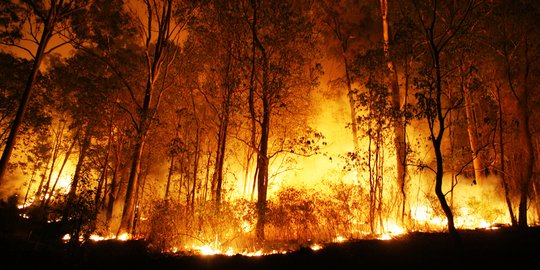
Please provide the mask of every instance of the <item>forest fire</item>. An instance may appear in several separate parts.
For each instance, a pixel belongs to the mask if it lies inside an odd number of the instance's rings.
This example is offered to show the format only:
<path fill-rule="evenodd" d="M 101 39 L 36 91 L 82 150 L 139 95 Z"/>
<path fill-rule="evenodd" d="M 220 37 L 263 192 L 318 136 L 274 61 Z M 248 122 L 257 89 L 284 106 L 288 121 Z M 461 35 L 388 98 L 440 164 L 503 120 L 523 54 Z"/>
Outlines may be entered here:
<path fill-rule="evenodd" d="M 488 241 L 470 232 L 496 233 L 507 227 L 520 232 L 540 224 L 540 90 L 540 47 L 540 3 L 522 0 L 405 1 L 303 1 L 251 0 L 179 1 L 167 0 L 17 1 L 0 1 L 0 151 L 0 230 L 2 238 L 36 242 L 93 252 L 120 247 L 174 257 L 195 255 L 211 262 L 224 258 L 253 257 L 307 256 L 332 253 L 336 247 L 377 248 L 400 244 L 424 239 L 424 232 L 448 238 L 458 247 L 464 242 L 462 235 Z M 433 241 L 444 251 L 447 245 Z"/>

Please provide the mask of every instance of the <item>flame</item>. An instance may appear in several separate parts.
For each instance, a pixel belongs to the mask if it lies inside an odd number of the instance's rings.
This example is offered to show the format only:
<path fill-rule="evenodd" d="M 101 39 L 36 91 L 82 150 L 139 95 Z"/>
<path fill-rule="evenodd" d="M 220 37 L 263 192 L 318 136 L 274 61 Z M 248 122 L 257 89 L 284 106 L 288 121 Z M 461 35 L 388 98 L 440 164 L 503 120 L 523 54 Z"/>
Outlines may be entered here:
<path fill-rule="evenodd" d="M 330 162 L 327 156 L 305 157 L 293 157 L 295 164 L 294 169 L 280 167 L 287 161 L 288 156 L 277 156 L 271 160 L 268 196 L 269 201 L 276 202 L 276 195 L 280 189 L 288 187 L 309 187 L 327 196 L 334 195 L 332 190 L 320 180 L 339 181 L 345 186 L 350 184 L 351 190 L 349 200 L 362 198 L 358 190 L 370 190 L 367 181 L 369 172 L 354 170 L 347 171 L 343 170 L 344 161 L 336 157 L 353 149 L 350 131 L 342 124 L 347 122 L 348 112 L 342 110 L 342 105 L 347 103 L 346 99 L 340 101 L 326 100 L 321 103 L 315 118 L 309 120 L 309 124 L 314 126 L 328 138 L 328 146 L 325 150 L 334 158 Z M 365 205 L 356 202 L 346 201 L 342 203 L 348 206 L 351 213 L 343 217 L 347 222 L 337 220 L 346 224 L 338 228 L 319 220 L 307 222 L 325 225 L 336 230 L 329 232 L 315 243 L 308 246 L 311 250 L 316 251 L 324 248 L 325 243 L 342 243 L 352 240 L 369 237 L 382 240 L 391 240 L 410 231 L 428 231 L 445 230 L 447 225 L 446 216 L 440 213 L 438 205 L 422 194 L 432 194 L 431 179 L 422 173 L 415 174 L 411 171 L 410 179 L 415 179 L 410 184 L 407 206 L 409 211 L 407 225 L 401 225 L 390 218 L 395 208 L 382 214 L 385 221 L 370 228 L 366 222 Z M 455 189 L 456 198 L 453 207 L 456 227 L 460 229 L 498 229 L 494 224 L 509 224 L 504 215 L 490 214 L 487 208 L 469 198 L 482 197 L 479 190 L 458 185 Z M 173 243 L 163 248 L 168 252 L 175 253 L 187 251 L 203 256 L 224 255 L 260 256 L 291 252 L 285 248 L 240 248 L 234 245 L 229 246 L 229 241 L 218 242 L 217 237 L 215 241 L 196 245 L 184 240 Z M 237 192 L 252 184 L 253 175 L 247 175 L 243 179 L 243 164 L 228 164 L 228 174 L 238 177 L 237 181 L 228 180 L 228 200 L 248 198 L 249 192 Z M 73 161 L 69 160 L 59 179 L 56 189 L 40 196 L 47 198 L 68 193 L 74 169 Z M 393 194 L 395 169 L 390 163 L 384 168 L 385 188 L 381 197 L 385 204 L 391 205 L 396 198 Z M 234 231 L 242 236 L 254 234 L 255 224 L 254 220 L 242 220 L 234 224 Z M 134 236 L 127 233 L 116 235 L 104 233 L 105 234 L 93 234 L 88 238 L 92 241 L 117 240 L 121 241 L 132 240 Z M 304 233 L 303 228 L 294 228 L 286 235 L 281 231 L 274 232 L 274 236 L 300 241 L 294 230 Z M 216 231 L 228 226 L 228 224 L 217 223 L 216 227 L 200 229 L 202 234 Z M 139 221 L 142 225 L 152 222 L 152 217 L 146 213 L 140 213 Z M 41 198 L 30 198 L 25 203 L 17 206 L 22 210 Z M 416 149 L 421 153 L 430 159 L 428 149 Z M 491 201 L 492 208 L 505 209 Z M 70 235 L 65 235 L 61 240 L 70 241 Z M 53 172 L 52 181 L 57 178 L 59 172 Z M 307 242 L 301 242 L 295 246 L 304 247 Z M 37 184 L 29 193 L 36 193 Z M 393 160 L 390 153 L 385 160 Z M 414 131 L 411 127 L 411 137 L 415 136 Z M 413 190 L 421 195 L 413 196 Z M 360 148 L 367 149 L 366 143 Z M 23 213 L 22 218 L 29 218 Z M 354 209 L 355 204 L 361 205 Z M 459 193 L 463 196 L 458 198 Z M 211 237 L 200 237 L 206 239 Z"/>

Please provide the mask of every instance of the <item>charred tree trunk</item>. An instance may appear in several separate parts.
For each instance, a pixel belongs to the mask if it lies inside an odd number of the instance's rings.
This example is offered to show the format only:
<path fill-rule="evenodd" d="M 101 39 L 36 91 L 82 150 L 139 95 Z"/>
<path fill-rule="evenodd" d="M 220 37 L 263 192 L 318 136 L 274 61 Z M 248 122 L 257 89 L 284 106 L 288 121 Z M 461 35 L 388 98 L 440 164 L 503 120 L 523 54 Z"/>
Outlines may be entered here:
<path fill-rule="evenodd" d="M 216 157 L 213 181 L 213 194 L 216 210 L 219 210 L 221 203 L 221 198 L 223 178 L 223 170 L 225 158 L 225 153 L 227 137 L 228 115 L 223 115 L 224 119 L 222 119 L 219 127 L 218 138 L 218 148 L 216 152 Z M 223 112 L 223 114 L 228 114 L 228 112 Z"/>

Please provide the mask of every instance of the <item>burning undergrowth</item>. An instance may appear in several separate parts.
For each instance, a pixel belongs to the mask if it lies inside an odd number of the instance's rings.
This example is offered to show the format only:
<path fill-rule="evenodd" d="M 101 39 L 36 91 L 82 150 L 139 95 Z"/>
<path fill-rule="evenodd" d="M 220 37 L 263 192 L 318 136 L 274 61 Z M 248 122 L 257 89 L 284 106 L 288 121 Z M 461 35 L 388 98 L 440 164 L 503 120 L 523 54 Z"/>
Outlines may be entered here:
<path fill-rule="evenodd" d="M 76 201 L 68 208 L 60 195 L 46 210 L 35 205 L 27 206 L 19 203 L 15 197 L 5 205 L 4 209 L 11 209 L 12 215 L 31 225 L 23 234 L 29 239 L 38 239 L 40 232 L 50 235 L 49 239 L 54 239 L 81 246 L 86 243 L 105 242 L 122 242 L 128 240 L 141 241 L 151 252 L 176 256 L 195 255 L 232 255 L 255 256 L 290 253 L 303 249 L 316 251 L 332 244 L 365 239 L 379 239 L 386 240 L 400 238 L 411 232 L 444 232 L 446 228 L 446 219 L 434 196 L 429 194 L 430 185 L 409 186 L 409 190 L 417 190 L 417 197 L 411 197 L 405 215 L 400 216 L 396 204 L 397 196 L 390 185 L 384 190 L 388 196 L 380 203 L 379 214 L 374 222 L 370 222 L 369 190 L 353 181 L 321 182 L 321 186 L 308 188 L 283 185 L 268 201 L 266 207 L 264 239 L 257 239 L 255 231 L 258 218 L 256 201 L 240 197 L 229 196 L 218 204 L 211 200 L 184 200 L 180 198 L 156 199 L 152 196 L 144 197 L 137 209 L 131 232 L 119 234 L 113 221 L 108 223 L 105 216 L 97 214 L 96 209 L 84 201 Z M 460 229 L 492 228 L 509 225 L 502 203 L 491 195 L 496 193 L 485 185 L 483 189 L 474 186 L 461 185 L 453 190 L 452 203 L 456 226 Z M 41 224 L 42 228 L 37 230 L 36 224 Z M 36 222 L 39 215 L 41 222 Z"/>
<path fill-rule="evenodd" d="M 151 250 L 156 252 L 180 255 L 212 255 L 217 254 L 255 256 L 290 252 L 305 248 L 316 250 L 323 248 L 326 244 L 362 239 L 391 239 L 412 232 L 441 232 L 445 230 L 446 222 L 444 215 L 437 207 L 435 198 L 427 196 L 422 201 L 411 207 L 410 213 L 403 220 L 386 218 L 378 221 L 375 225 L 365 222 L 369 216 L 369 212 L 362 200 L 360 189 L 353 184 L 341 184 L 330 187 L 331 192 L 320 192 L 310 189 L 289 187 L 281 189 L 267 204 L 266 215 L 265 237 L 263 241 L 257 239 L 254 232 L 257 220 L 256 203 L 245 199 L 238 199 L 223 201 L 217 207 L 214 201 L 195 202 L 191 204 L 170 200 L 159 200 L 148 203 L 151 207 L 140 209 L 130 239 L 143 239 Z M 495 204 L 484 203 L 477 197 L 470 195 L 468 199 L 454 204 L 456 225 L 461 229 L 490 228 L 497 224 L 506 224 L 503 211 Z M 391 204 L 385 202 L 386 213 L 392 213 Z M 103 238 L 94 237 L 95 241 Z M 96 234 L 101 234 L 97 229 Z"/>

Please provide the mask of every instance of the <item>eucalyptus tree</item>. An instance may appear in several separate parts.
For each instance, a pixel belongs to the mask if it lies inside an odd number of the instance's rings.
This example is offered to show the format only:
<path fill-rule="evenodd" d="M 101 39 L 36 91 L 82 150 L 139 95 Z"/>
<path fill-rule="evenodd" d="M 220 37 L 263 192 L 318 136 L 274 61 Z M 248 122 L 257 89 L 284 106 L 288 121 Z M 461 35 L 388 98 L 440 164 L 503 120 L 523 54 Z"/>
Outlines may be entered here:
<path fill-rule="evenodd" d="M 417 28 L 422 35 L 425 51 L 420 78 L 417 82 L 417 89 L 416 96 L 419 108 L 419 116 L 426 120 L 429 130 L 429 139 L 432 144 L 435 156 L 436 166 L 433 170 L 435 174 L 435 193 L 447 218 L 447 228 L 456 243 L 460 244 L 460 238 L 454 223 L 454 214 L 446 199 L 446 194 L 443 190 L 444 162 L 443 157 L 442 144 L 447 126 L 447 117 L 449 113 L 460 105 L 461 101 L 457 99 L 452 99 L 447 90 L 448 80 L 447 76 L 454 45 L 456 47 L 456 37 L 469 29 L 471 25 L 471 13 L 478 6 L 478 1 L 472 0 L 461 2 L 449 2 L 437 1 L 425 2 L 413 0 Z"/>
<path fill-rule="evenodd" d="M 362 85 L 355 97 L 355 104 L 359 113 L 358 120 L 361 124 L 359 129 L 361 137 L 365 140 L 367 139 L 366 148 L 359 153 L 366 153 L 359 156 L 359 163 L 363 169 L 368 171 L 368 200 L 369 208 L 368 221 L 372 233 L 380 232 L 384 231 L 384 218 L 385 194 L 392 194 L 384 191 L 389 189 L 387 183 L 389 182 L 385 177 L 388 166 L 385 157 L 386 149 L 391 142 L 387 139 L 393 135 L 388 131 L 392 129 L 395 113 L 395 107 L 390 97 L 392 93 L 387 89 L 390 88 L 386 82 L 386 58 L 383 50 L 376 48 L 375 49 L 367 50 L 364 55 L 357 57 L 353 63 L 353 69 L 359 78 L 357 79 Z"/>
<path fill-rule="evenodd" d="M 313 25 L 309 16 L 311 7 L 308 2 L 259 1 L 251 0 L 248 14 L 248 21 L 252 36 L 253 47 L 249 101 L 250 115 L 257 125 L 257 145 L 250 145 L 255 151 L 257 155 L 256 175 L 257 187 L 257 221 L 255 231 L 257 240 L 263 242 L 269 178 L 269 166 L 272 155 L 269 143 L 272 135 L 271 130 L 276 124 L 270 120 L 279 113 L 280 121 L 287 119 L 289 100 L 295 93 L 300 91 L 307 95 L 312 81 L 309 75 L 311 70 L 309 66 L 313 51 L 315 47 L 314 40 Z"/>
<path fill-rule="evenodd" d="M 39 152 L 43 153 L 44 148 L 38 147 L 42 150 L 37 150 L 35 140 L 43 144 L 47 141 L 39 141 L 38 137 L 47 133 L 51 120 L 50 114 L 52 106 L 50 100 L 50 95 L 46 95 L 46 89 L 40 81 L 33 90 L 38 93 L 30 102 L 29 108 L 26 113 L 27 116 L 22 123 L 19 134 L 18 139 L 21 143 L 21 149 L 25 149 L 30 151 L 16 151 L 13 155 L 15 162 L 11 162 L 7 168 L 10 172 L 16 169 L 20 170 L 23 174 L 39 174 L 42 168 L 40 166 L 34 167 L 39 163 L 43 164 L 46 159 L 46 155 L 33 155 Z M 6 52 L 0 52 L 0 65 L 0 91 L 2 94 L 0 98 L 0 128 L 2 131 L 0 135 L 0 145 L 5 145 L 9 134 L 11 124 L 15 117 L 19 100 L 21 99 L 26 77 L 31 68 L 31 62 L 26 59 L 17 56 Z M 17 184 L 18 179 L 7 179 L 2 188 L 2 192 L 14 192 L 13 184 Z M 30 173 L 31 169 L 35 173 Z"/>
<path fill-rule="evenodd" d="M 131 170 L 126 192 L 126 196 L 120 225 L 118 233 L 131 232 L 136 202 L 136 194 L 138 189 L 141 164 L 141 159 L 148 135 L 159 108 L 162 96 L 167 87 L 165 83 L 160 84 L 159 81 L 165 81 L 168 77 L 168 69 L 175 59 L 178 48 L 177 44 L 186 25 L 192 15 L 195 6 L 190 3 L 178 3 L 171 0 L 157 1 L 146 1 L 142 1 L 146 8 L 144 15 L 135 15 L 139 24 L 139 29 L 143 43 L 143 54 L 146 61 L 146 80 L 141 89 L 137 86 L 125 85 L 130 95 L 135 111 L 128 111 L 136 132 L 136 138 L 133 152 Z"/>
<path fill-rule="evenodd" d="M 9 23 L 2 23 L 1 44 L 13 47 L 20 49 L 29 55 L 33 62 L 31 70 L 28 75 L 17 111 L 14 119 L 12 123 L 0 161 L 0 181 L 2 181 L 13 150 L 16 143 L 18 133 L 26 114 L 35 83 L 39 73 L 41 65 L 45 56 L 68 42 L 50 43 L 51 39 L 69 26 L 70 19 L 72 15 L 79 12 L 83 12 L 88 3 L 87 1 L 73 0 L 51 0 L 49 1 L 9 1 L 9 4 L 3 3 L 8 9 L 8 18 Z"/>
<path fill-rule="evenodd" d="M 494 70 L 494 86 L 499 104 L 500 119 L 501 123 L 499 128 L 503 128 L 502 121 L 506 119 L 506 129 L 513 131 L 508 133 L 514 143 L 508 151 L 504 151 L 505 156 L 501 156 L 501 166 L 504 166 L 505 160 L 513 160 L 505 170 L 505 179 L 509 183 L 503 182 L 505 189 L 514 187 L 519 198 L 518 215 L 517 225 L 522 228 L 528 227 L 528 215 L 529 203 L 534 182 L 534 171 L 536 156 L 533 140 L 534 136 L 536 111 L 538 99 L 538 77 L 533 75 L 538 71 L 539 41 L 540 36 L 536 30 L 539 25 L 538 17 L 540 10 L 537 4 L 527 1 L 508 1 L 502 0 L 493 2 L 491 15 L 487 17 L 482 28 L 485 35 L 480 41 L 490 49 L 489 63 L 493 63 L 489 70 Z M 502 129 L 499 136 L 501 141 L 503 136 Z M 502 114 L 503 106 L 506 112 Z M 511 211 L 510 201 L 508 207 Z M 504 147 L 502 141 L 500 147 Z"/>
<path fill-rule="evenodd" d="M 213 126 L 209 131 L 215 132 L 215 148 L 214 152 L 215 158 L 211 184 L 212 198 L 218 210 L 222 200 L 224 176 L 224 171 L 226 164 L 226 155 L 230 137 L 230 126 L 234 124 L 235 116 L 238 112 L 239 108 L 241 84 L 246 75 L 246 63 L 247 53 L 245 40 L 249 37 L 249 30 L 244 21 L 241 2 L 227 1 L 214 1 L 205 6 L 205 13 L 199 19 L 194 30 L 197 34 L 193 36 L 201 51 L 199 58 L 199 63 L 205 78 L 201 88 L 200 93 L 204 98 L 213 117 L 211 122 Z"/>
<path fill-rule="evenodd" d="M 389 82 L 391 91 L 391 99 L 394 112 L 393 122 L 394 140 L 396 159 L 396 177 L 402 199 L 401 206 L 401 221 L 403 222 L 406 211 L 406 189 L 405 191 L 407 170 L 406 164 L 407 160 L 406 122 L 405 115 L 406 98 L 402 97 L 408 93 L 405 90 L 403 95 L 401 92 L 398 76 L 397 66 L 394 59 L 395 52 L 393 47 L 391 46 L 393 42 L 393 32 L 390 28 L 389 9 L 387 0 L 380 0 L 380 8 L 382 24 L 383 48 L 388 71 L 386 76 Z"/>
<path fill-rule="evenodd" d="M 369 15 L 369 5 L 354 1 L 345 0 L 343 1 L 321 1 L 318 7 L 319 19 L 323 29 L 322 33 L 329 41 L 329 45 L 326 49 L 330 58 L 336 58 L 343 66 L 343 75 L 328 82 L 332 86 L 337 86 L 345 88 L 350 110 L 350 126 L 352 135 L 353 151 L 351 157 L 356 168 L 357 178 L 361 175 L 360 171 L 359 156 L 360 149 L 359 142 L 360 138 L 359 131 L 361 123 L 358 122 L 359 113 L 356 98 L 358 90 L 358 84 L 357 77 L 353 69 L 353 62 L 355 57 L 361 53 L 362 47 L 367 46 L 374 37 L 374 25 L 372 19 Z"/>

